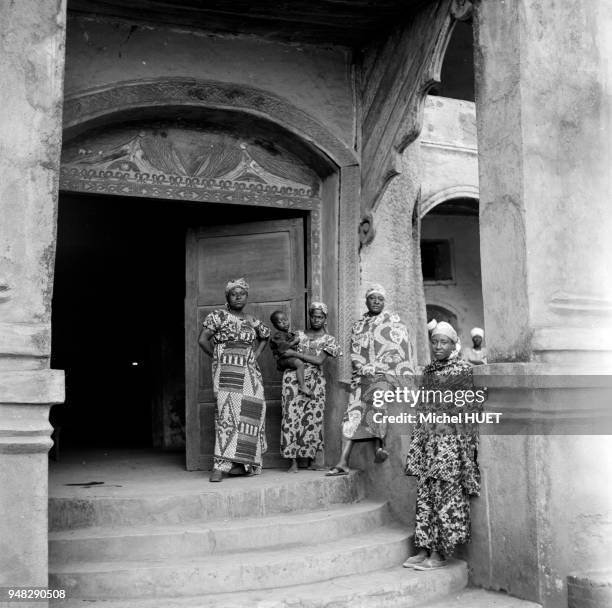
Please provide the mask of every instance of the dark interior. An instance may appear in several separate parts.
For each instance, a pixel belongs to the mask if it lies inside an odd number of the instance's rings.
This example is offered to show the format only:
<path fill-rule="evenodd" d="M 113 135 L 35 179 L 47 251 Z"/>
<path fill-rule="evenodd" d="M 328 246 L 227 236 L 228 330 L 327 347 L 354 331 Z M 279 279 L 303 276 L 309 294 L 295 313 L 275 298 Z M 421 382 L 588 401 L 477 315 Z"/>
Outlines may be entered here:
<path fill-rule="evenodd" d="M 301 216 L 301 212 L 218 204 L 189 203 L 129 197 L 60 193 L 58 231 L 52 315 L 52 368 L 66 370 L 66 402 L 52 409 L 51 420 L 54 427 L 61 427 L 61 450 L 77 447 L 161 447 L 162 424 L 161 395 L 165 384 L 172 387 L 173 414 L 184 426 L 184 340 L 185 234 L 187 227 L 276 219 Z"/>

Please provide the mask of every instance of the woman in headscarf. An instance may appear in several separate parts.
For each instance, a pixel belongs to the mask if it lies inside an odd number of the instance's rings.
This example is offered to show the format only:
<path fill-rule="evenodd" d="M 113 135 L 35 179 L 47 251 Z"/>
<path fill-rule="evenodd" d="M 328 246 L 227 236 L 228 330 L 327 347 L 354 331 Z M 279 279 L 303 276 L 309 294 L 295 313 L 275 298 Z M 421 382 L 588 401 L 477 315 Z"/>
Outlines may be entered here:
<path fill-rule="evenodd" d="M 452 396 L 452 403 L 447 397 L 425 398 L 419 403 L 417 422 L 414 428 L 405 469 L 406 474 L 417 478 L 417 495 L 415 537 L 414 542 L 419 552 L 404 563 L 404 567 L 411 567 L 418 570 L 428 570 L 445 566 L 457 545 L 470 542 L 470 496 L 478 496 L 480 488 L 480 475 L 477 461 L 478 439 L 478 428 L 476 424 L 426 421 L 420 417 L 428 413 L 453 415 L 462 412 L 475 412 L 481 410 L 476 400 L 471 404 L 462 398 L 459 402 L 460 391 L 473 390 L 472 366 L 460 358 L 456 345 L 458 337 L 453 327 L 445 322 L 439 322 L 432 332 L 431 343 L 434 361 L 424 368 L 423 390 Z"/>
<path fill-rule="evenodd" d="M 471 365 L 482 365 L 487 363 L 486 352 L 486 348 L 482 346 L 484 335 L 484 329 L 477 327 L 473 327 L 470 333 L 472 340 L 473 346 L 464 350 L 464 357 Z"/>
<path fill-rule="evenodd" d="M 371 286 L 366 292 L 366 303 L 367 311 L 353 326 L 351 332 L 351 351 L 352 373 L 351 389 L 348 406 L 343 420 L 342 431 L 342 452 L 339 462 L 326 475 L 330 476 L 347 475 L 349 471 L 349 460 L 355 441 L 373 441 L 375 445 L 375 463 L 383 463 L 389 457 L 384 444 L 387 429 L 386 422 L 375 422 L 374 414 L 386 414 L 386 406 L 373 406 L 374 394 L 379 391 L 392 390 L 403 382 L 402 376 L 412 376 L 415 372 L 414 355 L 407 328 L 400 320 L 399 315 L 384 310 L 386 294 L 385 289 L 377 284 Z"/>
<path fill-rule="evenodd" d="M 226 308 L 214 310 L 205 318 L 199 340 L 202 350 L 212 358 L 213 387 L 217 402 L 215 418 L 215 446 L 213 470 L 210 477 L 211 482 L 222 482 L 223 473 L 238 474 L 260 474 L 263 456 L 267 448 L 265 436 L 265 420 L 266 408 L 262 378 L 257 360 L 266 344 L 270 334 L 269 328 L 260 321 L 243 311 L 247 303 L 249 286 L 243 277 L 228 282 L 225 290 Z"/>
<path fill-rule="evenodd" d="M 286 352 L 284 356 L 295 357 L 303 361 L 306 393 L 300 391 L 296 371 L 288 369 L 283 373 L 282 392 L 281 455 L 291 461 L 288 472 L 298 473 L 297 458 L 308 458 L 308 468 L 316 470 L 315 458 L 318 452 L 322 451 L 324 446 L 323 431 L 324 412 L 326 400 L 326 383 L 322 367 L 328 357 L 336 357 L 341 354 L 339 346 L 335 338 L 326 331 L 328 308 L 323 302 L 312 302 L 309 308 L 309 330 L 296 332 L 299 339 L 297 347 Z"/>

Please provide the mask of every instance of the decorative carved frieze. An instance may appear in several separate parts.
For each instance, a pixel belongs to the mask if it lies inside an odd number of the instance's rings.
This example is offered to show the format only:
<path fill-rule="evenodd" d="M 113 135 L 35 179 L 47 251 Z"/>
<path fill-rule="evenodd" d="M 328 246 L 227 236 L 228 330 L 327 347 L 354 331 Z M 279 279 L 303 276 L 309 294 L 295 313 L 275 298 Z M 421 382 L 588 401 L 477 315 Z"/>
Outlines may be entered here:
<path fill-rule="evenodd" d="M 319 203 L 320 180 L 311 170 L 286 151 L 254 145 L 227 134 L 212 133 L 192 128 L 180 128 L 166 123 L 114 129 L 92 134 L 68 143 L 63 152 L 59 186 L 65 190 L 198 201 L 314 209 Z"/>

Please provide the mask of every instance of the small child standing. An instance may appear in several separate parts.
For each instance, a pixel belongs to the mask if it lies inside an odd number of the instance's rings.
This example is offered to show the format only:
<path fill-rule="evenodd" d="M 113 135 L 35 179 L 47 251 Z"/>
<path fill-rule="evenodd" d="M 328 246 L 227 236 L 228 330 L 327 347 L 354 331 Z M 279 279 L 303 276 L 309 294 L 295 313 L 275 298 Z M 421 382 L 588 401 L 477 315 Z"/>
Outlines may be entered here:
<path fill-rule="evenodd" d="M 285 353 L 289 350 L 297 346 L 299 342 L 299 338 L 294 332 L 290 331 L 290 324 L 287 316 L 282 310 L 276 310 L 270 315 L 270 320 L 277 331 L 272 333 L 270 340 L 270 346 L 277 363 L 277 368 L 281 371 L 288 369 L 295 370 L 297 378 L 299 390 L 309 397 L 312 393 L 305 385 L 305 379 L 304 362 L 296 357 L 287 356 Z"/>

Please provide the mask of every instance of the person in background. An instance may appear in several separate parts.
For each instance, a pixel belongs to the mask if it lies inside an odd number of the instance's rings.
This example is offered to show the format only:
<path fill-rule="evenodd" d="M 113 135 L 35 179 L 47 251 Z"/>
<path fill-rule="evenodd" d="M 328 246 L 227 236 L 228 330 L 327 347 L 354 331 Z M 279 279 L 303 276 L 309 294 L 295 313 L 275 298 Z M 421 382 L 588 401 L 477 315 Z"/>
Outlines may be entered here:
<path fill-rule="evenodd" d="M 484 329 L 475 326 L 470 332 L 472 340 L 473 346 L 464 350 L 464 359 L 473 365 L 482 365 L 487 363 L 486 352 L 486 348 L 482 345 L 484 337 Z"/>

